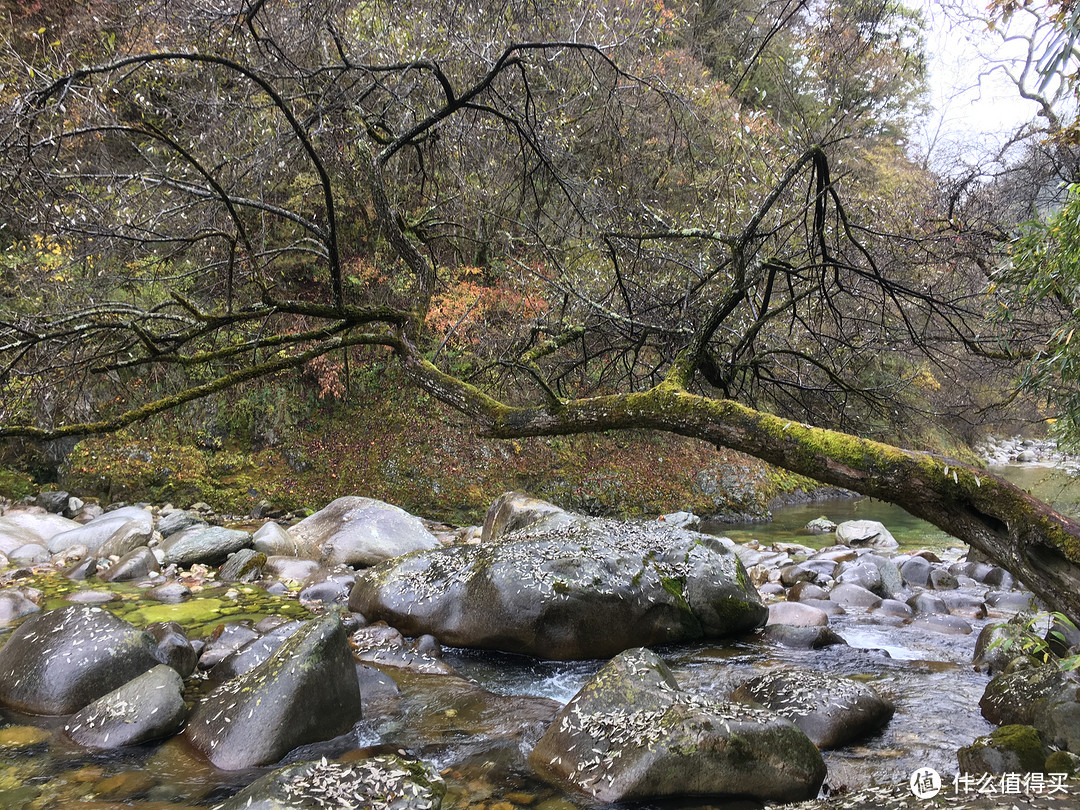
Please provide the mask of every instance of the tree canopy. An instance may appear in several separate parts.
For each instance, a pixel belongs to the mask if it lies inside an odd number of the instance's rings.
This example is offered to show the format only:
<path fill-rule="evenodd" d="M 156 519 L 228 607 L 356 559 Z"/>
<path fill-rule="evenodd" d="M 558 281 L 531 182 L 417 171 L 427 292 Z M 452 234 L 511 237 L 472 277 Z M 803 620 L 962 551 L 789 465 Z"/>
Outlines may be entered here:
<path fill-rule="evenodd" d="M 1015 360 L 1005 325 L 983 320 L 986 278 L 995 248 L 983 232 L 966 232 L 929 176 L 906 158 L 897 138 L 919 103 L 922 74 L 917 14 L 893 3 L 777 4 L 767 21 L 740 19 L 705 4 L 698 19 L 677 5 L 610 2 L 384 4 L 307 0 L 214 6 L 189 1 L 145 8 L 138 21 L 67 57 L 63 37 L 33 53 L 12 49 L 26 86 L 4 89 L 0 165 L 9 285 L 0 324 L 0 436 L 43 439 L 106 432 L 250 379 L 373 351 L 392 352 L 416 385 L 461 410 L 493 436 L 508 437 L 644 427 L 704 438 L 825 481 L 896 502 L 1004 561 L 1041 594 L 1068 589 L 1068 609 L 1080 616 L 1076 573 L 1080 528 L 975 468 L 871 441 L 900 434 L 929 415 L 960 418 L 987 403 L 981 386 L 960 384 L 960 364 L 971 381 Z"/>

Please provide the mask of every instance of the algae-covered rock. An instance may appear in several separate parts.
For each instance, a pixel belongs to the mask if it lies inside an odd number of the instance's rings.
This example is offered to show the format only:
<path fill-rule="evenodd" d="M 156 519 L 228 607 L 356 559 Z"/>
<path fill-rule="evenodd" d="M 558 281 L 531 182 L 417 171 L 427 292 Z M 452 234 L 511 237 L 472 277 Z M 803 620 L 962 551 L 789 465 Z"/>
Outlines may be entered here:
<path fill-rule="evenodd" d="M 607 657 L 632 647 L 735 635 L 761 626 L 769 616 L 729 541 L 654 523 L 631 523 L 577 517 L 550 529 L 545 521 L 492 542 L 420 551 L 358 573 L 348 606 L 372 621 L 383 620 L 408 636 L 433 635 L 443 644 L 500 650 L 562 660 Z"/>
<path fill-rule="evenodd" d="M 17 628 L 0 651 L 0 704 L 31 714 L 52 715 L 68 714 L 76 711 L 157 665 L 154 655 L 156 644 L 152 636 L 98 607 L 72 606 L 34 615 Z"/>
<path fill-rule="evenodd" d="M 815 797 L 827 771 L 818 750 L 802 731 L 789 721 L 769 711 L 709 699 L 680 690 L 669 668 L 652 652 L 642 649 L 626 651 L 607 664 L 563 709 L 530 754 L 529 763 L 541 777 L 561 788 L 590 795 L 599 802 L 639 801 L 686 796 L 749 797 L 765 800 L 794 801 Z"/>
<path fill-rule="evenodd" d="M 272 772 L 262 777 L 221 805 L 217 810 L 324 810 L 328 808 L 367 808 L 371 810 L 439 810 L 446 789 L 443 780 L 433 766 L 428 763 L 387 754 L 347 763 L 322 761 L 297 763 Z"/>
<path fill-rule="evenodd" d="M 759 703 L 795 723 L 821 749 L 835 748 L 879 730 L 894 714 L 894 706 L 869 686 L 843 677 L 813 670 L 786 669 L 772 671 L 755 677 L 739 686 L 732 695 L 734 699 Z"/>
<path fill-rule="evenodd" d="M 1025 773 L 1042 772 L 1047 753 L 1037 730 L 1031 726 L 1015 724 L 999 727 L 989 735 L 976 739 L 972 745 L 959 750 L 957 755 L 960 771 L 970 774 L 995 773 Z"/>
<path fill-rule="evenodd" d="M 189 742 L 219 768 L 233 770 L 275 763 L 297 746 L 334 737 L 345 732 L 361 717 L 361 702 L 355 667 L 340 618 L 332 614 L 305 624 L 284 642 L 269 659 L 248 672 L 227 682 L 213 692 L 196 708 L 184 733 Z"/>

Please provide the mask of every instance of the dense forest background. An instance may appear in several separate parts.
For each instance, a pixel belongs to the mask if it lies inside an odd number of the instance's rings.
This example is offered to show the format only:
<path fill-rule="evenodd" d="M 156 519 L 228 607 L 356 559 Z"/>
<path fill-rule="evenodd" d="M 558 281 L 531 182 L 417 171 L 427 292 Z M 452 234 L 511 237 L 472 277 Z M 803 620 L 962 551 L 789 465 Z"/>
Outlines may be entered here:
<path fill-rule="evenodd" d="M 1008 64 L 1018 94 L 1035 100 L 1039 114 L 992 151 L 947 153 L 913 137 L 928 128 L 926 19 L 920 10 L 889 0 L 778 0 L 774 2 L 357 2 L 149 3 L 4 0 L 0 191 L 0 423 L 6 436 L 0 491 L 13 498 L 47 483 L 112 500 L 202 501 L 242 513 L 263 501 L 282 510 L 321 505 L 339 494 L 370 494 L 431 517 L 467 523 L 503 490 L 520 487 L 574 509 L 622 515 L 674 511 L 765 517 L 770 498 L 816 485 L 700 439 L 648 432 L 482 439 L 463 414 L 416 386 L 398 360 L 404 346 L 440 373 L 514 403 L 538 397 L 556 410 L 570 398 L 654 389 L 690 354 L 692 388 L 783 417 L 897 445 L 971 459 L 970 446 L 984 434 L 1055 430 L 1075 441 L 1077 277 L 1077 147 L 1071 77 L 1076 24 L 1069 7 L 997 6 L 986 13 L 995 33 L 1028 42 L 1027 56 Z"/>

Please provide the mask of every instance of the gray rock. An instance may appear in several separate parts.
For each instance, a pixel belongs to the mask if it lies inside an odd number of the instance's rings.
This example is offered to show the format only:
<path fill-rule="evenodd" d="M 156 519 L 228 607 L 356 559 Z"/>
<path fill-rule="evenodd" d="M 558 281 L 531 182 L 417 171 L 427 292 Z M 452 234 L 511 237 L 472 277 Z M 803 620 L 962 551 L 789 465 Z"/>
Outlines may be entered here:
<path fill-rule="evenodd" d="M 1042 666 L 1025 668 L 997 675 L 987 685 L 979 704 L 983 717 L 995 725 L 1034 725 L 1038 708 L 1059 692 L 1071 685 L 1056 664 L 1047 664 Z"/>
<path fill-rule="evenodd" d="M 941 634 L 954 635 L 966 635 L 972 633 L 973 629 L 970 624 L 958 616 L 929 614 L 918 617 L 909 626 L 914 629 L 919 629 Z"/>
<path fill-rule="evenodd" d="M 912 595 L 905 603 L 918 613 L 923 614 L 948 614 L 948 607 L 941 597 L 927 593 L 919 593 Z"/>
<path fill-rule="evenodd" d="M 860 607 L 869 608 L 878 606 L 882 602 L 881 598 L 868 589 L 855 584 L 841 583 L 834 587 L 830 593 L 829 600 L 846 607 Z"/>
<path fill-rule="evenodd" d="M 158 521 L 156 527 L 157 531 L 165 538 L 184 530 L 196 526 L 203 526 L 207 525 L 198 514 L 182 510 L 177 510 L 162 516 Z"/>
<path fill-rule="evenodd" d="M 700 517 L 690 512 L 682 511 L 661 515 L 658 520 L 662 522 L 669 527 L 678 528 L 694 531 L 698 530 L 701 526 L 702 521 Z"/>
<path fill-rule="evenodd" d="M 665 527 L 656 522 L 632 523 L 576 517 L 573 523 L 549 530 L 541 523 L 486 544 L 457 546 L 418 552 L 359 573 L 348 607 L 373 621 L 383 620 L 410 636 L 432 634 L 445 644 L 503 650 L 560 660 L 605 657 L 635 646 L 727 636 L 755 629 L 764 623 L 768 615 L 738 558 L 720 538 Z"/>
<path fill-rule="evenodd" d="M 780 624 L 805 627 L 827 626 L 829 619 L 828 614 L 818 608 L 798 602 L 778 602 L 769 605 L 769 617 L 766 625 L 775 625 Z"/>
<path fill-rule="evenodd" d="M 834 631 L 827 627 L 797 627 L 789 625 L 769 625 L 764 628 L 763 635 L 766 639 L 794 649 L 821 649 L 828 646 L 841 645 L 847 645 L 846 641 Z"/>
<path fill-rule="evenodd" d="M 146 510 L 135 507 L 125 507 L 105 514 L 73 529 L 54 536 L 49 540 L 48 547 L 54 554 L 76 545 L 85 545 L 90 553 L 100 557 L 121 556 L 140 546 L 148 545 L 153 533 L 152 515 Z"/>
<path fill-rule="evenodd" d="M 497 498 L 491 505 L 486 513 L 480 541 L 487 543 L 496 540 L 505 535 L 522 530 L 542 520 L 553 526 L 558 522 L 573 520 L 571 515 L 555 505 L 519 492 L 507 492 Z"/>
<path fill-rule="evenodd" d="M 13 509 L 6 512 L 0 520 L 0 532 L 16 528 L 21 528 L 31 533 L 37 542 L 43 542 L 47 546 L 49 541 L 58 534 L 78 528 L 82 525 L 57 514 Z"/>
<path fill-rule="evenodd" d="M 282 527 L 278 524 L 273 522 L 267 522 L 253 534 L 253 546 L 256 551 L 264 554 L 268 557 L 279 556 L 297 557 L 300 553 L 300 548 L 296 540 Z"/>
<path fill-rule="evenodd" d="M 652 800 L 684 796 L 736 796 L 785 802 L 814 798 L 827 772 L 819 751 L 795 725 L 774 713 L 735 703 L 716 701 L 680 690 L 670 670 L 650 650 L 626 650 L 602 668 L 566 705 L 530 754 L 529 763 L 540 777 L 564 789 L 590 796 L 592 801 L 603 803 Z"/>
<path fill-rule="evenodd" d="M 916 556 L 909 559 L 900 566 L 900 570 L 903 581 L 909 585 L 914 586 L 925 587 L 929 583 L 933 565 L 928 561 L 921 557 Z"/>
<path fill-rule="evenodd" d="M 150 549 L 144 546 L 135 549 L 125 555 L 106 570 L 98 574 L 99 578 L 106 582 L 121 582 L 142 579 L 151 573 L 160 571 L 160 566 L 155 556 Z"/>
<path fill-rule="evenodd" d="M 247 673 L 270 658 L 277 649 L 295 632 L 302 626 L 300 621 L 290 621 L 279 625 L 273 629 L 247 642 L 224 657 L 209 670 L 209 679 L 216 681 L 226 681 L 234 677 Z"/>
<path fill-rule="evenodd" d="M 192 597 L 192 591 L 187 586 L 178 581 L 168 581 L 150 588 L 144 592 L 143 597 L 147 599 L 165 603 L 179 603 Z"/>
<path fill-rule="evenodd" d="M 329 808 L 384 808 L 388 810 L 439 810 L 445 790 L 445 784 L 433 765 L 417 760 L 406 760 L 391 754 L 385 754 L 354 762 L 344 763 L 321 761 L 292 764 L 263 776 L 218 807 L 218 810 L 322 810 Z"/>
<path fill-rule="evenodd" d="M 36 496 L 35 503 L 50 513 L 63 513 L 67 507 L 70 496 L 68 492 L 64 491 L 42 491 Z"/>
<path fill-rule="evenodd" d="M 870 686 L 843 677 L 817 671 L 784 669 L 772 671 L 755 677 L 740 685 L 732 695 L 733 699 L 758 703 L 792 721 L 821 749 L 836 748 L 875 732 L 891 719 L 895 707 L 883 698 Z"/>
<path fill-rule="evenodd" d="M 158 664 L 153 654 L 155 643 L 151 636 L 98 607 L 73 606 L 31 616 L 18 627 L 0 650 L 0 704 L 29 714 L 56 715 L 73 713 Z"/>
<path fill-rule="evenodd" d="M 159 548 L 163 553 L 163 565 L 175 564 L 179 567 L 187 567 L 197 563 L 216 565 L 223 563 L 229 555 L 251 545 L 251 536 L 248 532 L 216 526 L 192 526 L 163 540 Z"/>
<path fill-rule="evenodd" d="M 880 597 L 885 595 L 882 588 L 882 579 L 878 568 L 871 563 L 859 562 L 846 566 L 840 574 L 837 580 L 839 584 L 854 585 L 872 592 Z"/>
<path fill-rule="evenodd" d="M 805 529 L 813 533 L 831 533 L 836 531 L 837 524 L 823 516 L 810 520 L 806 525 Z"/>
<path fill-rule="evenodd" d="M 345 565 L 356 567 L 369 566 L 414 551 L 438 548 L 440 544 L 419 519 L 399 508 L 377 500 L 359 497 L 342 497 L 287 530 L 300 549 L 300 556 L 318 560 L 330 566 Z"/>
<path fill-rule="evenodd" d="M 28 615 L 42 611 L 40 606 L 26 596 L 20 589 L 6 589 L 0 592 L 0 627 L 8 626 Z"/>
<path fill-rule="evenodd" d="M 884 549 L 897 548 L 899 544 L 884 525 L 877 521 L 863 520 L 841 522 L 836 529 L 836 543 L 854 547 L 868 547 Z"/>
<path fill-rule="evenodd" d="M 175 622 L 159 622 L 148 625 L 146 629 L 153 637 L 157 643 L 154 653 L 155 658 L 161 663 L 174 669 L 182 678 L 186 678 L 195 671 L 198 659 L 197 653 L 180 625 Z"/>
<path fill-rule="evenodd" d="M 353 660 L 340 619 L 334 614 L 307 623 L 286 640 L 269 659 L 247 673 L 227 682 L 213 692 L 195 709 L 183 736 L 219 768 L 233 770 L 273 764 L 297 746 L 334 737 L 350 729 L 361 716 L 361 698 Z"/>
<path fill-rule="evenodd" d="M 218 572 L 218 580 L 222 582 L 254 582 L 262 577 L 267 558 L 265 554 L 252 548 L 243 548 L 230 555 Z"/>
<path fill-rule="evenodd" d="M 813 599 L 824 600 L 829 598 L 829 592 L 825 589 L 815 584 L 808 582 L 798 582 L 791 587 L 787 593 L 787 600 L 796 602 L 808 599 Z"/>
<path fill-rule="evenodd" d="M 1003 726 L 986 736 L 976 739 L 972 745 L 959 750 L 957 756 L 961 772 L 968 774 L 1042 773 L 1047 753 L 1040 738 L 1039 733 L 1034 727 L 1014 724 Z"/>
<path fill-rule="evenodd" d="M 945 570 L 940 568 L 935 568 L 930 575 L 930 586 L 937 590 L 953 590 L 959 587 L 957 577 Z"/>
<path fill-rule="evenodd" d="M 881 614 L 901 618 L 908 618 L 914 615 L 913 609 L 905 603 L 892 599 L 884 599 L 877 607 L 871 609 Z"/>
<path fill-rule="evenodd" d="M 305 583 L 320 571 L 322 567 L 317 561 L 291 556 L 273 556 L 267 558 L 264 568 L 264 573 L 268 576 L 277 578 L 278 580 L 299 583 Z"/>
<path fill-rule="evenodd" d="M 233 622 L 223 626 L 220 632 L 216 634 L 206 645 L 201 652 L 198 666 L 202 669 L 210 669 L 229 656 L 246 645 L 259 638 L 261 634 L 245 623 Z"/>
<path fill-rule="evenodd" d="M 75 742 L 85 747 L 100 749 L 112 749 L 168 737 L 179 731 L 187 715 L 183 697 L 183 681 L 175 669 L 164 665 L 158 665 L 78 711 L 64 727 L 65 733 Z"/>
<path fill-rule="evenodd" d="M 17 565 L 31 565 L 49 560 L 51 556 L 49 551 L 43 546 L 38 543 L 27 543 L 6 553 L 10 563 Z"/>

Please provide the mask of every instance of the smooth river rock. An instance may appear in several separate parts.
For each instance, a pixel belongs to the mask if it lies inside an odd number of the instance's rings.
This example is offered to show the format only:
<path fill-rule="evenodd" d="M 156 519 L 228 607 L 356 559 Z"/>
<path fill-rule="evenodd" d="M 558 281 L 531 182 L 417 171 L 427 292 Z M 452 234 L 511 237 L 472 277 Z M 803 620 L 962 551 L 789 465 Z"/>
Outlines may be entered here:
<path fill-rule="evenodd" d="M 24 621 L 14 632 L 0 651 L 0 704 L 29 714 L 56 715 L 73 713 L 157 665 L 154 655 L 156 643 L 152 636 L 98 607 L 72 606 L 35 615 Z"/>
<path fill-rule="evenodd" d="M 440 543 L 425 527 L 420 519 L 397 507 L 374 499 L 353 496 L 337 499 L 286 531 L 295 542 L 300 556 L 317 560 L 329 566 L 346 565 L 357 567 L 370 566 L 412 551 L 437 548 Z"/>
<path fill-rule="evenodd" d="M 160 664 L 85 707 L 73 715 L 64 728 L 65 733 L 75 742 L 85 747 L 100 749 L 113 749 L 168 737 L 179 731 L 188 714 L 183 699 L 183 680 L 174 668 Z"/>

